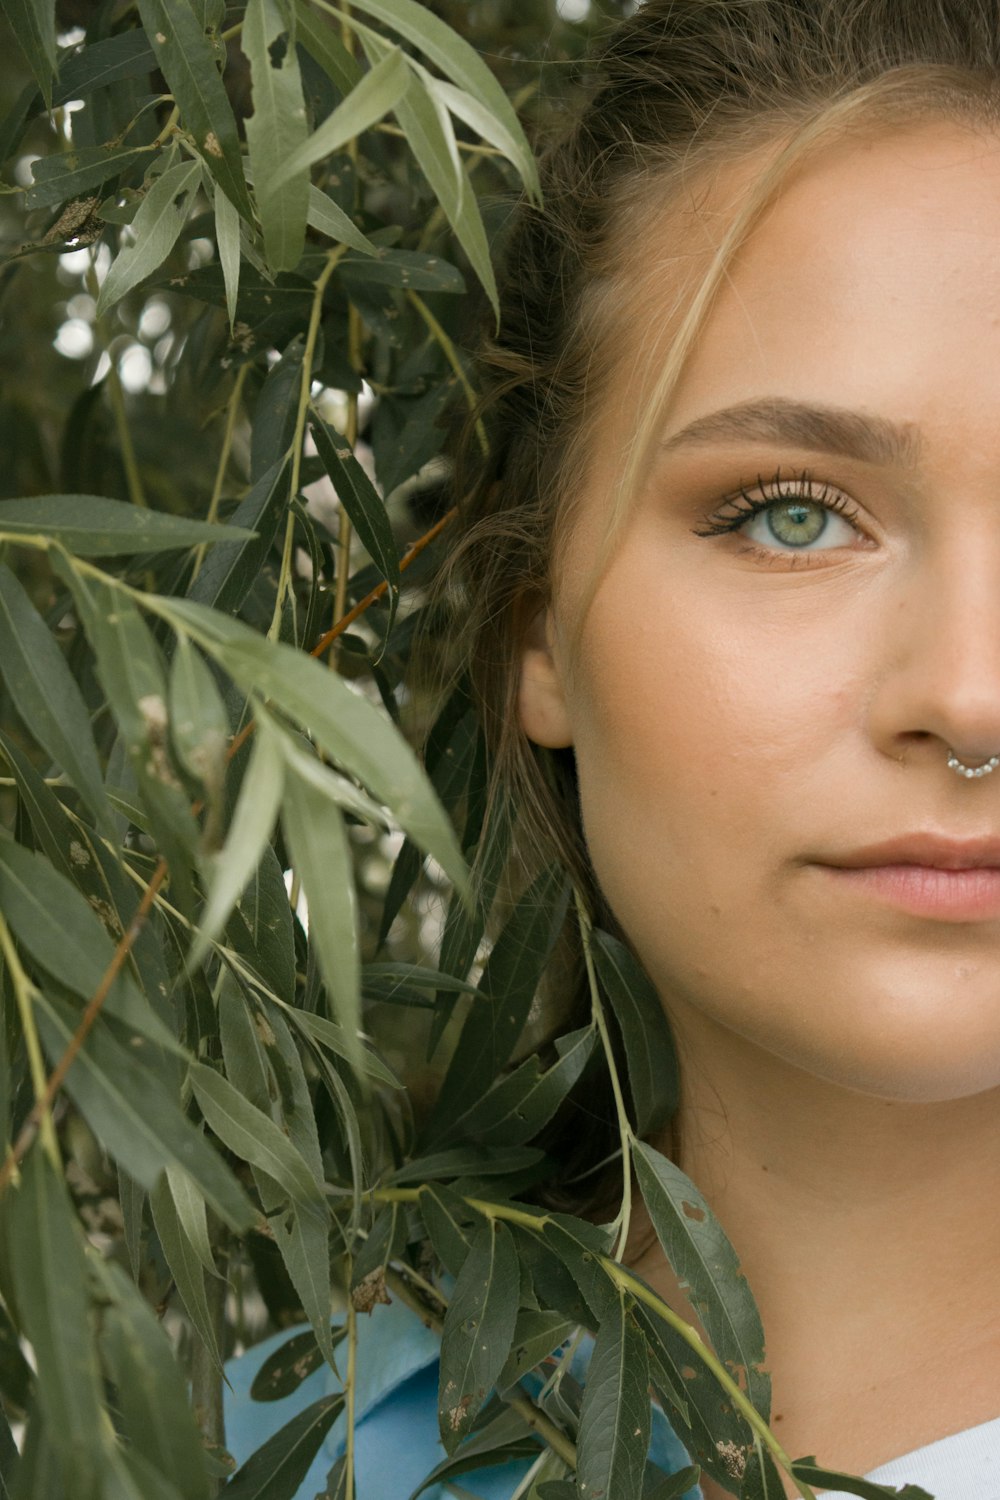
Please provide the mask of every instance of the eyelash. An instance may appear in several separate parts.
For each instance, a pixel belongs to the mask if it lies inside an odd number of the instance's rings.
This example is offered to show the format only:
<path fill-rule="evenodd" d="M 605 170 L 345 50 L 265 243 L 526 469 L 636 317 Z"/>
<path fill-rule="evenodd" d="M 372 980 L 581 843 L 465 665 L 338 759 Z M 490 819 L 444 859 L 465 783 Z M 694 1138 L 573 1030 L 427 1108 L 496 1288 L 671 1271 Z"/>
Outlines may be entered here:
<path fill-rule="evenodd" d="M 809 469 L 785 475 L 780 469 L 769 480 L 758 474 L 756 494 L 743 487 L 723 502 L 719 509 L 705 518 L 703 527 L 694 528 L 694 535 L 701 537 L 711 537 L 736 533 L 750 520 L 777 502 L 792 500 L 804 500 L 821 505 L 855 525 L 860 511 L 848 498 L 827 483 L 817 486 Z M 754 544 L 747 544 L 757 550 L 762 550 Z"/>

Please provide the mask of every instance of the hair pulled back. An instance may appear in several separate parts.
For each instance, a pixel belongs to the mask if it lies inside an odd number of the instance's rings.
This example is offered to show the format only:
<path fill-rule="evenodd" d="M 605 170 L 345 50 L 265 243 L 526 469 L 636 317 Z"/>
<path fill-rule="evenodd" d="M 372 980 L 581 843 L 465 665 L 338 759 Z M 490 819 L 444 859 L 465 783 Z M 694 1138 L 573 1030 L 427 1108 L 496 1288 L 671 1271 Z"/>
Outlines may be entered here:
<path fill-rule="evenodd" d="M 541 161 L 542 204 L 521 203 L 508 236 L 498 332 L 481 350 L 489 449 L 485 459 L 468 443 L 458 476 L 462 532 L 447 566 L 469 678 L 480 710 L 490 758 L 491 807 L 513 808 L 518 822 L 514 849 L 529 868 L 559 857 L 606 924 L 611 923 L 590 872 L 579 817 L 571 752 L 544 751 L 529 743 L 517 723 L 519 645 L 526 605 L 543 603 L 550 593 L 563 529 L 571 524 L 596 413 L 606 398 L 622 343 L 615 330 L 630 309 L 641 319 L 642 262 L 652 260 L 661 300 L 665 278 L 677 275 L 670 347 L 651 335 L 653 362 L 618 496 L 609 498 L 609 547 L 642 461 L 642 455 L 732 256 L 795 166 L 832 138 L 936 116 L 990 128 L 1000 123 L 1000 7 L 995 0 L 648 0 L 610 33 L 591 61 L 584 102 L 567 132 L 546 150 Z M 713 253 L 694 263 L 662 241 L 671 203 L 685 201 L 714 171 L 755 155 L 761 162 Z M 656 249 L 644 233 L 656 213 Z"/>

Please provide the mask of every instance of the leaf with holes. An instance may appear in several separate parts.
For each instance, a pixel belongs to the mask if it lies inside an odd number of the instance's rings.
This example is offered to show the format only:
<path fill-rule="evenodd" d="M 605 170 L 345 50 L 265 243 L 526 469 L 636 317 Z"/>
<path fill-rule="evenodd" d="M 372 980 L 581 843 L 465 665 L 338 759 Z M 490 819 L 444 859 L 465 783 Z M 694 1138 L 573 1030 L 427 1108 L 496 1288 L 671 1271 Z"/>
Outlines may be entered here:
<path fill-rule="evenodd" d="M 520 1289 L 520 1271 L 514 1243 L 509 1230 L 499 1221 L 488 1221 L 477 1232 L 452 1294 L 442 1333 L 439 1394 L 439 1422 L 442 1443 L 449 1454 L 454 1453 L 492 1391 L 505 1362 L 514 1336 Z"/>

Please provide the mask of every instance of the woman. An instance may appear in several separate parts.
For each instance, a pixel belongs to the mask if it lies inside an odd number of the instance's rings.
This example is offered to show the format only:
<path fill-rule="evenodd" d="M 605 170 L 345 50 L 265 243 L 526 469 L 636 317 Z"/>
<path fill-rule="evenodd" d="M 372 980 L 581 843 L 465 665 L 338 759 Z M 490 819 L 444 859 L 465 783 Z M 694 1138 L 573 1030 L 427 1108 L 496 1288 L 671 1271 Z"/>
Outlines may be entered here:
<path fill-rule="evenodd" d="M 504 314 L 496 347 L 493 454 L 469 511 L 457 562 L 476 612 L 467 629 L 498 785 L 515 798 L 536 855 L 558 850 L 594 888 L 654 982 L 676 1036 L 682 1089 L 666 1150 L 703 1191 L 737 1251 L 762 1313 L 773 1393 L 772 1424 L 785 1449 L 890 1483 L 917 1482 L 943 1500 L 1000 1498 L 1000 1405 L 993 1380 L 1000 1349 L 1000 1207 L 994 1190 L 1000 1151 L 1000 551 L 1000 13 L 990 0 L 652 0 L 609 39 L 587 110 L 548 161 L 543 210 L 525 210 L 512 241 Z M 629 1252 L 634 1268 L 687 1319 L 696 1319 L 662 1251 L 635 1218 Z M 705 1500 L 725 1491 L 703 1477 Z"/>

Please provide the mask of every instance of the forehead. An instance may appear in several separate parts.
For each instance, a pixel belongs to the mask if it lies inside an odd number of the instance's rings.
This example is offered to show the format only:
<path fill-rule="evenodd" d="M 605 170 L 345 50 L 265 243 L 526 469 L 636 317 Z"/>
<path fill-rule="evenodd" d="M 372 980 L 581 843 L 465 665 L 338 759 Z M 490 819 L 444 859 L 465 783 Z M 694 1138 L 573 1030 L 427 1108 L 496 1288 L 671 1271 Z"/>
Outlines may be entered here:
<path fill-rule="evenodd" d="M 712 408 L 766 395 L 866 406 L 902 420 L 920 421 L 932 401 L 941 420 L 968 410 L 970 394 L 976 406 L 1000 410 L 1000 137 L 943 121 L 927 121 L 913 127 L 830 145 L 792 175 L 732 260 L 664 416 L 671 431 Z M 745 162 L 727 178 L 721 173 L 701 205 L 687 210 L 686 234 L 704 237 L 707 253 L 761 166 Z"/>

